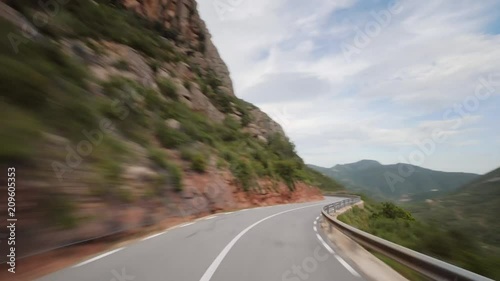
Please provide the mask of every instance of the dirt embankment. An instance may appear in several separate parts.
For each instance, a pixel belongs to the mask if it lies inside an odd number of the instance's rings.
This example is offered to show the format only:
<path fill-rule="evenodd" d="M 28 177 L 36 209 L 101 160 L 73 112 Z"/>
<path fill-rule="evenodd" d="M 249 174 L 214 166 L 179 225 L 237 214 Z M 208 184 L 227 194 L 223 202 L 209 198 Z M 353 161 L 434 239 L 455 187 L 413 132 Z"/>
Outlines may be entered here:
<path fill-rule="evenodd" d="M 296 183 L 293 193 L 284 183 L 261 179 L 257 184 L 258 188 L 251 191 L 243 191 L 230 172 L 212 167 L 204 174 L 192 172 L 185 174 L 183 192 L 167 192 L 165 196 L 140 202 L 114 204 L 90 197 L 79 196 L 77 201 L 70 193 L 65 195 L 68 200 L 76 200 L 73 205 L 80 219 L 76 227 L 69 229 L 63 229 L 53 226 L 44 219 L 47 211 L 44 206 L 34 203 L 39 196 L 33 183 L 26 174 L 20 172 L 18 186 L 22 187 L 17 194 L 20 210 L 18 227 L 16 231 L 17 247 L 16 275 L 8 273 L 6 264 L 0 265 L 0 280 L 31 280 L 76 263 L 84 258 L 115 247 L 132 242 L 146 235 L 213 213 L 261 206 L 322 200 L 321 190 L 301 182 Z M 55 250 L 49 250 L 71 243 L 82 241 L 87 239 L 91 241 Z M 21 256 L 28 255 L 43 251 L 47 252 L 20 259 Z"/>

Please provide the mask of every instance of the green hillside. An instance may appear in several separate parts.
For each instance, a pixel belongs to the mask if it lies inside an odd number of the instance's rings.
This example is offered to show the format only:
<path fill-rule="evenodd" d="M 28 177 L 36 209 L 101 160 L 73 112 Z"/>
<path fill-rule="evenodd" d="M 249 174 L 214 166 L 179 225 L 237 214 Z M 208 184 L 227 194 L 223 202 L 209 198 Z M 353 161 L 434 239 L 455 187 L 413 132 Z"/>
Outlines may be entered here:
<path fill-rule="evenodd" d="M 497 216 L 500 212 L 500 168 L 491 172 L 458 189 L 457 191 L 449 195 L 440 197 L 432 202 L 408 205 L 408 208 L 418 217 L 430 222 L 459 230 L 471 235 L 476 239 L 484 243 L 486 248 L 490 248 L 495 251 L 500 248 L 500 221 Z"/>
<path fill-rule="evenodd" d="M 377 200 L 422 201 L 426 199 L 433 198 L 453 191 L 478 177 L 478 175 L 469 173 L 456 173 L 437 171 L 427 169 L 412 165 L 404 164 L 383 165 L 376 161 L 370 160 L 364 160 L 354 163 L 341 165 L 337 165 L 331 168 L 326 168 L 310 165 L 310 167 L 336 180 L 345 185 L 348 190 L 355 192 L 363 193 Z M 406 177 L 404 173 L 410 169 L 414 171 Z M 403 174 L 399 171 L 403 170 Z"/>
<path fill-rule="evenodd" d="M 395 243 L 460 267 L 497 280 L 500 278 L 500 269 L 498 265 L 500 261 L 500 256 L 490 248 L 486 248 L 475 236 L 455 228 L 446 227 L 442 224 L 437 225 L 416 217 L 405 209 L 390 202 L 376 203 L 367 198 L 363 198 L 364 202 L 364 208 L 356 207 L 339 216 L 340 220 L 362 230 Z M 403 269 L 402 274 L 410 280 L 429 280 L 416 277 L 410 271 Z"/>

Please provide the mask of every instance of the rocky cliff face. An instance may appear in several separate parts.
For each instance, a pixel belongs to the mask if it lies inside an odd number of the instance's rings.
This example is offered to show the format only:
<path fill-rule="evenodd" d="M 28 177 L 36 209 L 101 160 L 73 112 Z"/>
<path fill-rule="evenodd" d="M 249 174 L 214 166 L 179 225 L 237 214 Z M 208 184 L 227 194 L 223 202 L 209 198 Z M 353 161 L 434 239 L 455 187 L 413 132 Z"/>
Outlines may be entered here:
<path fill-rule="evenodd" d="M 204 68 L 212 68 L 222 79 L 224 92 L 230 95 L 234 95 L 234 92 L 228 69 L 226 65 L 221 58 L 216 48 L 211 41 L 211 36 L 204 22 L 200 17 L 197 10 L 197 4 L 195 0 L 149 0 L 145 1 L 131 0 L 123 0 L 123 4 L 128 8 L 146 17 L 161 23 L 165 28 L 178 31 L 179 35 L 179 41 L 183 42 L 183 45 L 189 48 L 197 62 Z"/>
<path fill-rule="evenodd" d="M 23 241 L 19 250 L 22 255 L 141 226 L 154 224 L 173 217 L 202 214 L 227 209 L 321 199 L 316 175 L 307 170 L 279 125 L 256 107 L 236 97 L 228 70 L 211 41 L 209 32 L 197 13 L 195 0 L 95 0 L 69 1 L 63 4 L 43 24 L 33 20 L 36 13 L 45 11 L 34 1 L 5 0 L 6 5 L 0 2 L 0 38 L 17 38 L 17 55 L 13 55 L 13 45 L 0 44 L 0 85 L 11 85 L 1 90 L 0 109 L 0 121 L 0 169 L 15 165 L 18 172 L 18 214 L 24 223 L 17 229 L 18 239 Z M 28 37 L 23 32 L 28 25 L 37 36 Z M 4 173 L 0 178 L 0 185 L 6 181 Z M 2 192 L 0 202 L 7 200 Z"/>
<path fill-rule="evenodd" d="M 193 57 L 194 61 L 205 71 L 209 69 L 213 70 L 221 80 L 222 84 L 219 88 L 223 93 L 233 96 L 235 95 L 229 71 L 226 65 L 220 56 L 217 49 L 211 40 L 211 36 L 203 20 L 201 19 L 197 10 L 197 4 L 195 0 L 148 0 L 144 1 L 134 0 L 123 0 L 123 5 L 141 15 L 160 23 L 168 30 L 176 30 L 178 33 L 179 44 L 183 51 Z M 258 127 L 259 133 L 255 136 L 262 136 L 266 137 L 274 133 L 284 134 L 282 127 L 262 111 L 256 109 L 252 111 L 252 115 L 257 122 L 252 127 Z"/>

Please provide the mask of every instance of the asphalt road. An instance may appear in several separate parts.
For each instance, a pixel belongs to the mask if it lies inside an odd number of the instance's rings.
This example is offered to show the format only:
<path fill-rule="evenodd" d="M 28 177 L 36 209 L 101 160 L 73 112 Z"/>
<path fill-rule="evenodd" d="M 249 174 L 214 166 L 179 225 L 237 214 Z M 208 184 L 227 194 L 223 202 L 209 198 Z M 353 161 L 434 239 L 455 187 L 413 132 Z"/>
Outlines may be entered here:
<path fill-rule="evenodd" d="M 176 281 L 265 281 L 336 280 L 340 281 L 363 280 L 357 269 L 352 267 L 347 261 L 336 253 L 321 233 L 319 225 L 315 224 L 320 215 L 321 207 L 331 202 L 342 199 L 331 197 L 321 202 L 282 205 L 269 207 L 243 210 L 231 213 L 218 214 L 147 237 L 142 241 L 89 258 L 75 265 L 44 277 L 38 280 L 55 281 L 62 280 L 95 281 L 169 280 Z"/>

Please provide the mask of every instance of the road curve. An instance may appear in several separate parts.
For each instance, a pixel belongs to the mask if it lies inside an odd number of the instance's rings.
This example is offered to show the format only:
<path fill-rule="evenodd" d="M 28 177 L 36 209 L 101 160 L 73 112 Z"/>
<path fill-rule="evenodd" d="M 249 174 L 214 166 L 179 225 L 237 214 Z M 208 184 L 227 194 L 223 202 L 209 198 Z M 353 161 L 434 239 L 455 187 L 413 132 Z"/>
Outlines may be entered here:
<path fill-rule="evenodd" d="M 87 281 L 130 281 L 134 280 L 211 281 L 282 281 L 319 280 L 360 281 L 365 279 L 359 275 L 359 271 L 347 262 L 335 252 L 321 234 L 317 220 L 320 216 L 322 206 L 343 198 L 329 197 L 321 202 L 292 204 L 243 210 L 231 213 L 215 215 L 153 235 L 139 242 L 86 259 L 75 265 L 39 279 L 46 281 L 72 280 Z"/>

